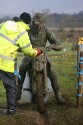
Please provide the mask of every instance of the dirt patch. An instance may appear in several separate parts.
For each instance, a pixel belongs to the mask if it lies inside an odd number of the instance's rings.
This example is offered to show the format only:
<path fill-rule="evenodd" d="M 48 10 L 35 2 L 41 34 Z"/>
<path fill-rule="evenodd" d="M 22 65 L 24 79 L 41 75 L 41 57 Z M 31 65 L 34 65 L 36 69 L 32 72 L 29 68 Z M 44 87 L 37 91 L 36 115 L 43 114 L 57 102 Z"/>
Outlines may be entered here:
<path fill-rule="evenodd" d="M 41 115 L 36 109 L 36 104 L 17 104 L 17 112 L 16 114 L 12 116 L 8 116 L 0 114 L 0 125 L 83 125 L 83 103 L 81 109 L 77 109 L 76 101 L 76 97 L 72 95 L 72 99 L 70 95 L 66 95 L 66 96 L 64 95 L 65 98 L 67 102 L 67 104 L 62 106 L 58 105 L 57 104 L 55 100 L 50 101 L 45 104 L 46 108 L 46 112 L 45 113 Z"/>

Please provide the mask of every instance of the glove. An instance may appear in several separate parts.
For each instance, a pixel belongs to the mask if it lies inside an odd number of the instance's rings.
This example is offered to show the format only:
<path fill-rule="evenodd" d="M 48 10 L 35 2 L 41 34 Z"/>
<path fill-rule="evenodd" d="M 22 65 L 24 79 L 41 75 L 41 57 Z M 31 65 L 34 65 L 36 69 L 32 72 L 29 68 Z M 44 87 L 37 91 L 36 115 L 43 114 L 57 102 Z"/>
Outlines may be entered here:
<path fill-rule="evenodd" d="M 22 79 L 20 75 L 17 70 L 14 70 L 14 75 L 18 77 L 21 81 Z"/>
<path fill-rule="evenodd" d="M 39 56 L 42 52 L 43 51 L 37 48 L 34 50 L 37 50 L 37 52 L 36 56 Z"/>

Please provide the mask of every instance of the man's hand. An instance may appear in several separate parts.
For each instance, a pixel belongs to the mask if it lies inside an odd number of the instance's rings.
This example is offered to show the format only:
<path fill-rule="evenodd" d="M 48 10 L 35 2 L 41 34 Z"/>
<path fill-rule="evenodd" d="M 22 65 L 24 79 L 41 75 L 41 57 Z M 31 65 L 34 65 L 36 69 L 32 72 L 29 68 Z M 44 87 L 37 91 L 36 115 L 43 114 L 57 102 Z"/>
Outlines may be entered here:
<path fill-rule="evenodd" d="M 38 51 L 37 52 L 36 56 L 39 56 L 42 52 L 43 51 L 37 48 L 34 49 Z"/>

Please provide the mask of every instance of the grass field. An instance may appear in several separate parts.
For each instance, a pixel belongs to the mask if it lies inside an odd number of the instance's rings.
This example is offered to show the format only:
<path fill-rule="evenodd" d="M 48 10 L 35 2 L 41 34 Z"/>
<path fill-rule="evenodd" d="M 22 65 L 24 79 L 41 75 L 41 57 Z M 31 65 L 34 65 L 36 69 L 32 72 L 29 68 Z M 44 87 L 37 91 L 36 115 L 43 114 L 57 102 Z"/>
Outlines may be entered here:
<path fill-rule="evenodd" d="M 61 91 L 68 104 L 69 105 L 63 106 L 58 106 L 55 102 L 55 100 L 51 101 L 53 102 L 48 102 L 46 105 L 47 116 L 49 121 L 50 125 L 83 125 L 83 120 L 82 122 L 83 116 L 83 105 L 81 109 L 77 109 L 77 99 L 76 101 L 77 88 L 76 90 L 77 79 L 76 75 L 77 69 L 73 69 L 77 64 L 77 56 L 76 51 L 72 51 L 71 49 L 73 44 L 71 43 L 64 43 L 63 45 L 64 49 L 62 51 L 58 52 L 52 51 L 48 51 L 48 54 L 50 58 L 52 65 L 57 72 L 60 83 Z M 46 125 L 42 123 L 40 121 L 41 118 L 39 113 L 35 110 L 35 106 L 30 104 L 26 105 L 20 106 L 20 115 L 18 115 L 14 117 L 2 117 L 1 115 L 0 121 L 0 125 Z M 2 108 L 6 106 L 5 90 L 2 83 L 0 81 L 0 108 Z M 19 53 L 21 54 L 18 54 L 18 66 L 19 66 L 21 61 L 23 57 L 23 54 Z M 82 100 L 83 102 L 83 97 Z M 4 120 L 5 118 L 5 122 Z M 18 108 L 19 110 L 19 107 Z"/>
<path fill-rule="evenodd" d="M 74 88 L 77 89 L 75 88 L 76 80 L 77 80 L 75 75 L 77 71 L 75 70 L 77 69 L 73 69 L 75 65 L 76 66 L 77 65 L 76 62 L 77 64 L 76 51 L 71 51 L 72 45 L 72 43 L 66 43 L 65 42 L 64 47 L 66 50 L 64 53 L 64 48 L 62 51 L 58 52 L 49 53 L 50 59 L 52 63 L 53 67 L 54 67 L 58 74 L 58 76 L 60 80 L 60 84 L 62 89 L 63 87 L 63 92 L 66 93 L 70 92 L 70 89 L 72 93 Z"/>

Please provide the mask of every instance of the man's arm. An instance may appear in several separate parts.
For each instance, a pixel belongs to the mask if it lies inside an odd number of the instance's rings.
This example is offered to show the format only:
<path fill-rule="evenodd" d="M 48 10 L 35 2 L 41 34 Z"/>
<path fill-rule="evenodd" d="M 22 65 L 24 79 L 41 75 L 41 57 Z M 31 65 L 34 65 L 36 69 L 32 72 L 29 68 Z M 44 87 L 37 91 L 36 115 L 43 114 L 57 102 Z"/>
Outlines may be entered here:
<path fill-rule="evenodd" d="M 56 38 L 55 34 L 47 29 L 46 28 L 47 36 L 47 40 L 50 42 L 51 46 L 50 44 L 49 48 L 54 50 L 56 51 L 59 51 L 63 49 L 63 48 L 60 41 Z"/>

